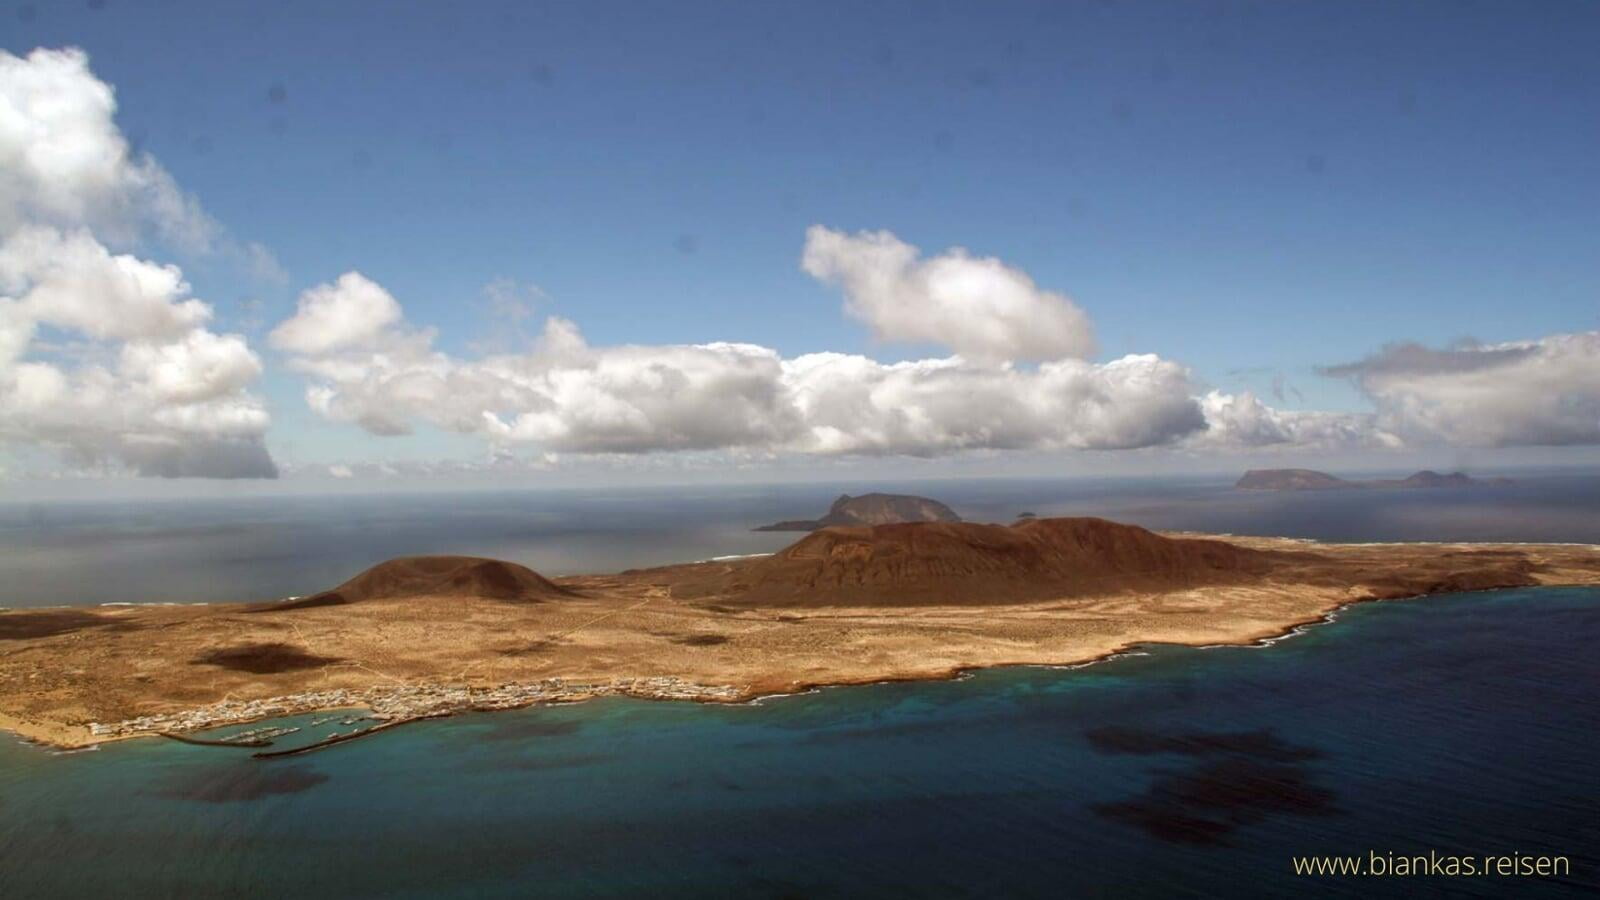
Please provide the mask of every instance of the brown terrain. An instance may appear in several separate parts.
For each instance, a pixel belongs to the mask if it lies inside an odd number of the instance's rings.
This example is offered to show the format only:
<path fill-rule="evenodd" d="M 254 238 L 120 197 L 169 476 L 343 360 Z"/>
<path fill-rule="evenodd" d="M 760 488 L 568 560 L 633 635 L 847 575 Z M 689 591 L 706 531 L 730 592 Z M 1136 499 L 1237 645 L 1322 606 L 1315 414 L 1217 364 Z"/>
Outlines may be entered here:
<path fill-rule="evenodd" d="M 960 522 L 960 518 L 954 511 L 940 501 L 918 496 L 880 493 L 870 493 L 858 496 L 841 495 L 822 518 L 814 520 L 791 520 L 758 527 L 755 531 L 811 531 L 834 526 L 880 525 L 919 522 Z"/>
<path fill-rule="evenodd" d="M 559 586 L 530 569 L 514 563 L 484 558 L 449 556 L 397 557 L 370 568 L 332 590 L 282 602 L 251 607 L 253 612 L 268 612 L 342 605 L 364 601 L 442 596 L 467 596 L 518 603 L 527 603 L 574 597 L 573 590 Z"/>
<path fill-rule="evenodd" d="M 329 707 L 387 704 L 393 720 L 616 693 L 731 701 L 822 685 L 947 676 L 968 668 L 1012 664 L 1067 664 L 1093 660 L 1139 643 L 1240 644 L 1278 635 L 1351 602 L 1496 587 L 1600 583 L 1600 546 L 1516 544 L 1321 544 L 1295 540 L 1162 534 L 1098 519 L 1028 519 L 1011 526 L 946 522 L 825 528 L 770 556 L 549 580 L 513 563 L 458 557 L 410 557 L 384 563 L 327 592 L 272 604 L 48 609 L 0 611 L 0 726 L 60 747 Z"/>
<path fill-rule="evenodd" d="M 1099 519 L 1030 519 L 1011 526 L 950 522 L 826 528 L 779 552 L 701 582 L 687 581 L 678 592 L 679 596 L 711 595 L 730 606 L 769 607 L 980 605 L 1078 597 L 1142 589 L 1157 590 L 1236 582 L 1264 574 L 1271 566 L 1271 555 L 1215 540 L 1162 537 L 1147 530 Z"/>
<path fill-rule="evenodd" d="M 1249 470 L 1234 484 L 1237 489 L 1252 490 L 1291 491 L 1369 488 L 1451 488 L 1504 485 L 1513 483 L 1510 478 L 1498 478 L 1477 479 L 1458 471 L 1444 474 L 1424 469 L 1402 479 L 1347 480 L 1320 471 L 1290 468 Z"/>

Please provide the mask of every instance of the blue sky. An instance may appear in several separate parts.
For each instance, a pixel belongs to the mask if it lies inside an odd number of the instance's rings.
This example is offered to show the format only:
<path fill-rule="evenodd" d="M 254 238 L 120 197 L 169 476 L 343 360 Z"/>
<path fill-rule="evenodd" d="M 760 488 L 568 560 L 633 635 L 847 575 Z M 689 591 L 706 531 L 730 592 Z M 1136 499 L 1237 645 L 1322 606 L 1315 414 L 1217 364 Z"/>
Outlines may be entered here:
<path fill-rule="evenodd" d="M 957 245 L 1001 259 L 1077 303 L 1093 321 L 1103 359 L 1152 352 L 1190 366 L 1199 384 L 1268 396 L 1275 373 L 1296 390 L 1271 401 L 1282 408 L 1364 412 L 1372 403 L 1346 381 L 1317 375 L 1316 367 L 1362 359 L 1392 341 L 1512 340 L 1596 329 L 1600 268 L 1600 5 L 1590 3 L 666 4 L 273 4 L 245 14 L 236 4 L 105 2 L 18 5 L 3 32 L 4 47 L 20 56 L 36 46 L 82 46 L 97 77 L 117 88 L 117 124 L 234 234 L 271 248 L 289 279 L 265 283 L 215 260 L 177 258 L 227 330 L 244 329 L 269 363 L 260 385 L 274 418 L 268 444 L 302 458 L 333 460 L 360 453 L 376 439 L 308 412 L 301 378 L 277 364 L 264 338 L 306 288 L 357 268 L 403 303 L 407 322 L 438 329 L 438 348 L 457 355 L 507 335 L 485 308 L 484 284 L 508 278 L 543 292 L 536 311 L 574 320 L 592 345 L 730 340 L 760 344 L 787 356 L 828 349 L 892 360 L 940 355 L 937 346 L 882 342 L 842 312 L 840 292 L 799 269 L 807 226 L 889 231 L 930 255 Z M 383 446 L 384 455 L 475 454 L 476 441 L 430 430 Z"/>

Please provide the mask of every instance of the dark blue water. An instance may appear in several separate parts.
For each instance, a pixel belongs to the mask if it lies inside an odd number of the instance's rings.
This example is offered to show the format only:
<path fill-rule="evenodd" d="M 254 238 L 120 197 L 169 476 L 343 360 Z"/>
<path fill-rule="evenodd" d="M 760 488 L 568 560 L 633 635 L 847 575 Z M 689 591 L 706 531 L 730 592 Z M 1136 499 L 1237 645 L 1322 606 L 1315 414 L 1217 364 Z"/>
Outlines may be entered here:
<path fill-rule="evenodd" d="M 1283 896 L 1298 891 L 1345 895 L 1559 896 L 1600 887 L 1600 590 L 1540 588 L 1357 606 L 1329 625 L 1266 648 L 1165 648 L 1076 670 L 988 670 L 964 681 L 843 688 L 734 708 L 618 700 L 422 723 L 301 758 L 256 763 L 225 750 L 145 740 L 64 757 L 9 743 L 0 746 L 0 896 L 487 897 Z M 1567 880 L 1295 877 L 1292 856 L 1371 852 L 1562 854 L 1571 859 Z"/>

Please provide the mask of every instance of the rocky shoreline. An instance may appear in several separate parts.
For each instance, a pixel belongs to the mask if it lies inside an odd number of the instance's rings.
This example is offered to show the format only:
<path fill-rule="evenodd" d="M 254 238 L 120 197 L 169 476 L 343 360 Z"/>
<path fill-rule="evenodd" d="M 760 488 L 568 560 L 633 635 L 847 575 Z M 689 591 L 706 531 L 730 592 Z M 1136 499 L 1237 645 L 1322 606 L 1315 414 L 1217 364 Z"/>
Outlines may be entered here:
<path fill-rule="evenodd" d="M 674 677 L 623 678 L 591 683 L 552 678 L 529 682 L 510 682 L 488 687 L 461 685 L 415 684 L 306 692 L 248 701 L 230 700 L 178 712 L 143 716 L 112 723 L 92 722 L 87 725 L 91 743 L 167 733 L 187 733 L 324 710 L 359 708 L 369 710 L 371 718 L 381 721 L 400 721 L 472 711 L 506 710 L 544 703 L 570 703 L 605 696 L 630 696 L 635 698 L 727 702 L 742 699 L 749 691 L 732 685 L 707 686 Z"/>
<path fill-rule="evenodd" d="M 1085 662 L 1139 643 L 1215 644 L 1258 639 L 1353 601 L 1506 587 L 1600 583 L 1600 547 L 1547 544 L 1330 544 L 1273 538 L 1169 536 L 1098 520 L 1035 520 L 1015 527 L 937 523 L 825 530 L 775 556 L 686 564 L 545 582 L 514 564 L 464 557 L 405 558 L 380 565 L 327 593 L 319 603 L 0 611 L 0 728 L 54 748 L 73 749 L 164 732 L 207 737 L 211 729 L 326 710 L 363 709 L 386 725 L 465 712 L 578 701 L 607 695 L 730 703 L 828 685 L 944 677 L 974 667 Z"/>

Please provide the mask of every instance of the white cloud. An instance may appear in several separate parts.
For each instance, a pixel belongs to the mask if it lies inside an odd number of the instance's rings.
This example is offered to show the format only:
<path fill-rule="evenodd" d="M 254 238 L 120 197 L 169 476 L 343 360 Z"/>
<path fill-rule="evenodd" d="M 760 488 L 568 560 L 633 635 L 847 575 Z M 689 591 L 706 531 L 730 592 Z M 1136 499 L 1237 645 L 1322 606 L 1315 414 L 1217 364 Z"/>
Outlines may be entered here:
<path fill-rule="evenodd" d="M 202 329 L 194 329 L 175 340 L 160 343 L 139 341 L 122 345 L 119 370 L 127 383 L 142 385 L 152 398 L 163 404 L 192 405 L 232 395 L 243 390 L 261 374 L 262 367 L 259 359 L 239 335 L 218 335 Z"/>
<path fill-rule="evenodd" d="M 1234 396 L 1213 389 L 1198 399 L 1207 423 L 1206 430 L 1193 436 L 1189 443 L 1200 449 L 1312 448 L 1325 449 L 1365 447 L 1391 448 L 1400 446 L 1400 439 L 1375 427 L 1373 416 L 1364 414 L 1285 410 L 1267 406 L 1248 390 Z"/>
<path fill-rule="evenodd" d="M 188 250 L 210 250 L 219 234 L 218 226 L 151 156 L 134 154 L 114 121 L 116 103 L 113 88 L 95 77 L 83 50 L 39 48 L 22 58 L 0 50 L 0 233 L 32 223 L 65 227 L 88 226 L 114 243 L 128 243 L 144 228 L 152 228 L 164 239 Z"/>
<path fill-rule="evenodd" d="M 1413 344 L 1395 344 L 1362 361 L 1325 369 L 1325 374 L 1349 378 L 1375 403 L 1377 426 L 1411 444 L 1473 446 L 1600 444 L 1600 331 L 1489 345 L 1467 343 L 1439 351 Z"/>
<path fill-rule="evenodd" d="M 880 340 L 939 344 L 966 358 L 985 362 L 1087 358 L 1094 354 L 1094 333 L 1084 312 L 1063 295 L 1039 288 L 1027 274 L 993 257 L 974 257 L 960 247 L 927 259 L 919 259 L 919 250 L 886 231 L 848 234 L 815 224 L 807 232 L 801 268 L 814 277 L 844 289 L 847 313 L 869 325 Z"/>
<path fill-rule="evenodd" d="M 402 317 L 399 305 L 387 291 L 358 272 L 351 271 L 341 275 L 335 283 L 318 285 L 302 293 L 295 315 L 278 326 L 268 338 L 275 348 L 298 355 L 317 356 L 344 349 L 368 347 Z"/>
<path fill-rule="evenodd" d="M 501 443 L 525 443 L 559 453 L 600 454 L 717 450 L 792 453 L 931 456 L 968 450 L 1044 448 L 1111 449 L 1165 445 L 1206 427 L 1186 370 L 1156 356 L 1131 356 L 1103 364 L 1065 358 L 1028 369 L 955 357 L 888 364 L 860 356 L 821 353 L 786 360 L 770 348 L 746 344 L 591 347 L 572 322 L 552 316 L 530 352 L 460 360 L 434 350 L 430 333 L 415 330 L 383 304 L 349 301 L 350 310 L 334 311 L 332 298 L 351 297 L 340 285 L 362 283 L 361 296 L 389 295 L 353 273 L 306 293 L 316 298 L 274 334 L 277 346 L 301 349 L 291 364 L 311 377 L 307 401 L 318 414 L 381 435 L 405 434 L 416 420 Z M 359 339 L 328 341 L 300 340 L 319 319 L 362 322 Z M 353 309 L 381 309 L 381 314 L 355 316 Z"/>
<path fill-rule="evenodd" d="M 0 290 L 12 295 L 22 314 L 39 323 L 77 331 L 98 339 L 173 337 L 204 324 L 212 314 L 208 305 L 185 297 L 190 290 L 177 266 L 155 264 L 127 255 L 113 255 L 82 228 L 67 235 L 52 227 L 25 226 L 0 243 Z"/>
<path fill-rule="evenodd" d="M 382 435 L 407 433 L 417 422 L 485 438 L 496 460 L 511 460 L 507 445 L 532 445 L 550 465 L 557 455 L 728 454 L 749 459 L 775 454 L 928 456 L 986 450 L 1122 449 L 1167 446 L 1196 449 L 1600 444 L 1600 332 L 1435 350 L 1407 343 L 1325 373 L 1350 379 L 1375 405 L 1371 414 L 1294 411 L 1267 406 L 1252 393 L 1204 392 L 1181 364 L 1148 354 L 1095 363 L 1093 330 L 1083 310 L 1013 266 L 957 248 L 927 257 L 888 231 L 845 233 L 817 225 L 806 231 L 803 271 L 844 291 L 846 311 L 882 340 L 948 347 L 948 356 L 887 364 L 858 354 L 816 353 L 787 358 L 767 347 L 732 343 L 593 347 L 571 321 L 551 316 L 530 347 L 521 327 L 544 297 L 536 288 L 498 280 L 484 290 L 500 338 L 484 345 L 517 350 L 456 357 L 435 348 L 433 331 L 409 325 L 396 298 L 356 271 L 302 293 L 296 314 L 269 337 L 309 381 L 306 400 L 319 415 Z M 83 51 L 38 49 L 23 58 L 0 50 L 0 442 L 56 448 L 76 463 L 159 475 L 266 476 L 276 471 L 264 443 L 268 413 L 250 390 L 263 366 L 242 336 L 212 332 L 213 307 L 192 295 L 180 269 L 128 251 L 142 236 L 155 235 L 172 248 L 228 253 L 259 279 L 285 281 L 283 269 L 263 246 L 232 241 L 154 158 L 133 152 L 115 122 L 116 93 L 93 74 Z"/>
<path fill-rule="evenodd" d="M 572 323 L 552 317 L 534 353 L 520 356 L 496 356 L 455 369 L 456 382 L 475 386 L 467 395 L 486 399 L 479 425 L 491 438 L 534 443 L 554 451 L 633 453 L 661 450 L 693 450 L 773 444 L 799 431 L 799 420 L 783 392 L 781 360 L 773 350 L 745 344 L 589 347 Z"/>
<path fill-rule="evenodd" d="M 1267 449 L 1391 449 L 1435 443 L 1478 445 L 1600 442 L 1600 333 L 1556 336 L 1539 341 L 1434 351 L 1406 344 L 1329 373 L 1353 378 L 1377 405 L 1375 414 L 1289 410 L 1268 406 L 1251 392 L 1232 394 L 1201 388 L 1181 364 L 1153 355 L 1132 355 L 1102 363 L 1067 355 L 1026 366 L 960 345 L 956 356 L 888 363 L 852 354 L 814 353 L 787 359 L 771 348 L 747 344 L 590 346 L 574 323 L 552 316 L 528 351 L 457 358 L 435 349 L 431 332 L 408 325 L 397 301 L 379 286 L 352 272 L 307 292 L 297 315 L 274 333 L 275 344 L 292 352 L 291 364 L 310 378 L 306 399 L 318 414 L 381 435 L 404 434 L 418 422 L 487 439 L 493 447 L 521 444 L 572 456 L 718 452 L 745 459 L 782 455 L 927 457 L 995 450 L 1118 450 L 1165 447 L 1204 452 Z M 851 237 L 813 228 L 807 243 L 807 269 L 843 282 L 852 299 L 888 319 L 921 303 L 938 314 L 964 276 L 939 275 L 941 265 L 1006 271 L 1001 280 L 1033 290 L 1025 275 L 957 253 L 918 263 L 916 251 L 884 233 Z M 975 334 L 1007 334 L 1012 320 L 1000 314 Z M 990 351 L 1006 342 L 984 338 Z M 950 343 L 971 337 L 951 331 Z M 1022 355 L 1012 340 L 1006 355 Z"/>
<path fill-rule="evenodd" d="M 114 122 L 115 103 L 112 88 L 94 77 L 81 50 L 40 50 L 22 58 L 0 51 L 0 443 L 41 446 L 58 451 L 73 465 L 108 470 L 122 468 L 157 476 L 272 477 L 277 471 L 264 445 L 268 413 L 247 388 L 261 374 L 261 363 L 241 336 L 208 331 L 212 306 L 192 296 L 179 267 L 110 251 L 103 242 L 128 243 L 148 229 L 176 247 L 216 249 L 218 229 L 193 199 L 149 156 L 134 156 Z M 270 253 L 250 249 L 258 266 L 271 264 Z"/>
<path fill-rule="evenodd" d="M 927 456 L 982 449 L 1118 449 L 1163 445 L 1205 426 L 1185 369 L 1155 356 L 1130 356 L 1101 365 L 1069 359 L 1044 364 L 1032 371 L 969 362 L 958 357 L 886 364 L 859 356 L 823 353 L 802 356 L 785 364 L 783 385 L 806 427 L 804 436 L 790 445 L 793 450 L 829 454 L 889 454 Z"/>
<path fill-rule="evenodd" d="M 574 323 L 552 315 L 527 351 L 456 357 L 434 348 L 432 332 L 408 324 L 399 303 L 384 289 L 354 271 L 304 293 L 297 314 L 273 332 L 273 342 L 308 379 L 307 401 L 319 415 L 382 435 L 407 434 L 417 422 L 486 439 L 496 460 L 513 444 L 576 457 L 722 453 L 732 461 L 789 455 L 929 457 L 983 451 L 1121 450 L 1160 447 L 1206 452 L 1263 449 L 1390 449 L 1432 441 L 1479 443 L 1593 442 L 1599 439 L 1600 335 L 1557 336 L 1540 342 L 1436 351 L 1404 346 L 1332 373 L 1354 377 L 1379 408 L 1371 414 L 1288 410 L 1266 405 L 1255 395 L 1202 389 L 1181 364 L 1150 354 L 1097 363 L 1074 355 L 1088 352 L 1089 327 L 1080 310 L 996 260 L 975 260 L 959 250 L 928 260 L 886 232 L 850 236 L 813 227 L 804 252 L 807 272 L 843 284 L 853 312 L 872 323 L 881 336 L 941 341 L 957 352 L 947 357 L 886 363 L 859 355 L 817 352 L 788 359 L 768 347 L 731 343 L 591 347 Z M 1048 352 L 1057 355 L 1032 365 L 1011 361 Z"/>
<path fill-rule="evenodd" d="M 124 256 L 113 257 L 84 232 L 68 236 L 50 229 L 26 228 L 0 243 L 0 440 L 52 446 L 80 465 L 122 464 L 144 474 L 219 477 L 270 477 L 275 471 L 262 442 L 269 419 L 262 404 L 246 390 L 261 372 L 261 362 L 239 335 L 219 335 L 202 327 L 212 314 L 209 305 L 191 297 L 178 269 Z M 72 355 L 37 340 L 42 326 L 79 339 Z"/>

